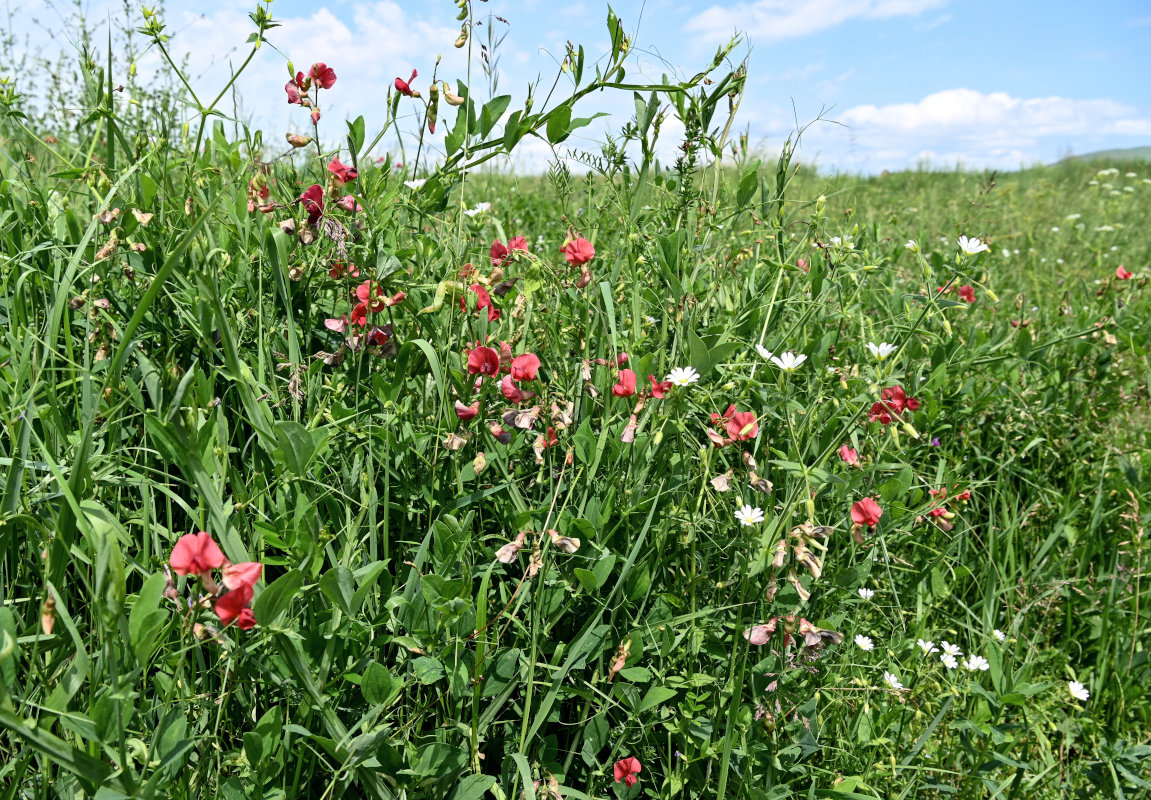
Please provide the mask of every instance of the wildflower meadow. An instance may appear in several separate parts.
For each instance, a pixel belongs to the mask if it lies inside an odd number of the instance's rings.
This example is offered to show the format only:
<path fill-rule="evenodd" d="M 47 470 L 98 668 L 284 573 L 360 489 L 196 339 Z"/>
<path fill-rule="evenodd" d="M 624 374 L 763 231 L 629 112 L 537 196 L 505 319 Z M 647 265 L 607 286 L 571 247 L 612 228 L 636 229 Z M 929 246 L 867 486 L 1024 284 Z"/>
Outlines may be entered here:
<path fill-rule="evenodd" d="M 135 8 L 115 40 L 89 42 L 52 81 L 6 76 L 0 91 L 0 798 L 442 799 L 1143 797 L 1151 788 L 1149 476 L 1151 344 L 1151 164 L 1074 161 L 1011 173 L 921 170 L 866 177 L 824 174 L 794 157 L 804 129 L 760 151 L 739 126 L 747 79 L 738 36 L 708 59 L 658 81 L 629 72 L 630 23 L 606 8 L 602 41 L 570 45 L 524 104 L 480 89 L 491 54 L 475 37 L 483 3 L 456 0 L 460 38 L 430 45 L 471 54 L 469 74 L 441 74 L 433 57 L 362 102 L 388 114 L 381 130 L 325 113 L 348 65 L 290 52 L 281 101 L 295 121 L 289 130 L 255 130 L 236 117 L 231 93 L 257 50 L 277 40 L 272 4 L 260 0 L 229 84 L 198 94 L 171 49 L 162 12 Z M 594 146 L 585 138 L 607 96 L 635 103 L 632 119 Z M 531 144 L 552 154 L 546 175 L 521 175 L 500 160 Z M 163 59 L 163 75 L 146 84 L 131 59 L 144 51 Z"/>

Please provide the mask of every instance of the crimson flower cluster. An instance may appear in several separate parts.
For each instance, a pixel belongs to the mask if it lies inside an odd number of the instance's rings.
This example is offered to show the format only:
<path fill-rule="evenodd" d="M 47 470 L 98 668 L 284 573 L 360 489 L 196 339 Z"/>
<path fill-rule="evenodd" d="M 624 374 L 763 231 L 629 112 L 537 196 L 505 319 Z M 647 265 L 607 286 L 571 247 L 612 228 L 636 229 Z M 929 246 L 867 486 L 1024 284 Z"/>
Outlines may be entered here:
<path fill-rule="evenodd" d="M 920 404 L 918 399 L 907 396 L 902 386 L 897 385 L 882 389 L 880 400 L 874 403 L 868 413 L 868 419 L 872 422 L 878 422 L 885 426 L 902 417 L 905 412 L 918 410 Z"/>
<path fill-rule="evenodd" d="M 317 123 L 320 117 L 320 113 L 316 103 L 316 98 L 311 95 L 313 89 L 318 93 L 319 89 L 330 89 L 336 81 L 337 77 L 333 69 L 322 62 L 312 64 L 307 74 L 299 72 L 284 85 L 289 104 L 296 104 L 306 108 L 311 108 L 313 124 Z"/>
<path fill-rule="evenodd" d="M 169 562 L 173 571 L 182 576 L 191 576 L 199 579 L 204 594 L 199 603 L 210 606 L 225 626 L 235 623 L 237 627 L 246 630 L 254 627 L 257 623 L 250 606 L 254 593 L 254 586 L 260 579 L 263 565 L 258 562 L 246 562 L 234 564 L 228 561 L 208 532 L 183 535 L 173 548 Z M 222 569 L 221 583 L 217 583 L 213 577 L 212 570 Z M 176 597 L 175 586 L 170 586 L 165 592 L 166 596 Z"/>

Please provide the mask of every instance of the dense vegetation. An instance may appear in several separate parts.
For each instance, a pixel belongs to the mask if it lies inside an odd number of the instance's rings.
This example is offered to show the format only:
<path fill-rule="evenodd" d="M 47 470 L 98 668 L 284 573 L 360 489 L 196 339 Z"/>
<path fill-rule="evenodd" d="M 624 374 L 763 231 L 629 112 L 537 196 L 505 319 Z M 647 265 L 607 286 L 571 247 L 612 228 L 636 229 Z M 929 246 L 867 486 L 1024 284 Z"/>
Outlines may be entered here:
<path fill-rule="evenodd" d="M 321 91 L 339 91 L 338 63 L 293 78 L 302 128 L 316 138 L 283 154 L 280 138 L 213 121 L 216 103 L 159 87 L 120 104 L 117 65 L 89 63 L 69 85 L 84 116 L 55 118 L 5 84 L 0 129 L 0 449 L 0 798 L 220 798 L 983 797 L 1135 796 L 1148 790 L 1148 450 L 1150 166 L 1076 162 L 1011 174 L 909 172 L 866 178 L 810 175 L 784 153 L 763 163 L 732 130 L 745 75 L 720 52 L 706 73 L 682 84 L 634 87 L 625 74 L 629 41 L 611 14 L 609 55 L 595 66 L 573 47 L 566 96 L 509 112 L 510 98 L 471 98 L 464 82 L 391 88 L 389 123 L 372 143 L 363 124 L 308 119 Z M 557 162 L 544 179 L 499 174 L 482 162 L 534 136 L 557 148 L 592 116 L 597 89 L 635 93 L 636 117 L 597 153 L 573 153 L 586 177 Z M 427 119 L 437 102 L 439 159 L 401 168 L 377 146 L 397 115 Z M 671 165 L 655 159 L 662 121 L 683 121 L 682 155 Z M 144 19 L 146 44 L 165 46 L 161 19 Z M 275 32 L 266 11 L 257 11 L 255 46 Z"/>

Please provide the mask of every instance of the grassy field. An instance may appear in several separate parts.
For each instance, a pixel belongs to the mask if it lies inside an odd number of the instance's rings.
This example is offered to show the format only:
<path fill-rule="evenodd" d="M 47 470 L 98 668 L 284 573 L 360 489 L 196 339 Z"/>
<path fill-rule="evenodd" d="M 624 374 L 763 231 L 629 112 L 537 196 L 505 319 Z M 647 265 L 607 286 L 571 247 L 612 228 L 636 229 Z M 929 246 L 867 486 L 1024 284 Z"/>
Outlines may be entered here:
<path fill-rule="evenodd" d="M 1149 463 L 1151 164 L 1074 161 L 1015 174 L 908 172 L 866 178 L 810 174 L 790 156 L 759 160 L 730 123 L 745 77 L 721 55 L 687 85 L 632 87 L 622 68 L 629 44 L 609 18 L 610 53 L 595 69 L 572 49 L 569 94 L 519 110 L 453 83 L 415 99 L 391 88 L 389 116 L 438 113 L 440 158 L 400 167 L 374 147 L 363 121 L 310 120 L 308 103 L 339 87 L 319 65 L 295 81 L 304 146 L 214 120 L 212 99 L 195 97 L 176 125 L 171 90 L 120 105 L 115 66 L 91 64 L 71 91 L 86 116 L 63 125 L 4 84 L 0 120 L 0 798 L 637 798 L 1140 797 L 1151 787 Z M 586 177 L 557 164 L 545 178 L 489 172 L 487 158 L 534 136 L 559 147 L 588 120 L 599 90 L 635 92 L 637 118 L 601 151 L 582 153 Z M 682 157 L 665 165 L 653 157 L 662 117 L 684 121 Z M 162 21 L 150 17 L 141 35 L 162 49 Z M 272 28 L 257 12 L 256 42 Z"/>

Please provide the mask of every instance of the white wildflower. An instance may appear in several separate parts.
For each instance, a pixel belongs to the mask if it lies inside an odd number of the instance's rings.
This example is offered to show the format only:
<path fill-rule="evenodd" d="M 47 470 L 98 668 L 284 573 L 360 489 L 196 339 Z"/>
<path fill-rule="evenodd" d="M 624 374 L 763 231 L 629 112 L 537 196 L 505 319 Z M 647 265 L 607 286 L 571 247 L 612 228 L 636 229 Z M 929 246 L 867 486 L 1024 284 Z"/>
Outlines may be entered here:
<path fill-rule="evenodd" d="M 972 655 L 963 661 L 964 668 L 970 671 L 985 671 L 989 669 L 989 664 L 987 660 L 981 656 L 977 655 Z"/>
<path fill-rule="evenodd" d="M 1068 684 L 1068 689 L 1072 697 L 1080 701 L 1086 701 L 1090 698 L 1090 693 L 1083 683 L 1076 681 L 1070 681 Z"/>
<path fill-rule="evenodd" d="M 948 670 L 954 670 L 958 667 L 958 663 L 955 657 L 947 653 L 945 653 L 939 657 L 941 662 Z"/>
<path fill-rule="evenodd" d="M 897 691 L 902 690 L 905 688 L 895 675 L 888 671 L 884 671 L 884 679 L 890 688 Z"/>
<path fill-rule="evenodd" d="M 874 590 L 866 587 L 860 587 L 858 590 L 859 597 L 865 601 L 871 600 L 875 594 Z"/>
<path fill-rule="evenodd" d="M 403 185 L 413 190 L 418 190 L 426 183 L 426 179 L 414 179 L 405 181 Z"/>
<path fill-rule="evenodd" d="M 896 345 L 885 342 L 883 342 L 878 345 L 872 342 L 868 342 L 867 348 L 877 360 L 883 361 L 898 349 Z"/>
<path fill-rule="evenodd" d="M 735 512 L 736 519 L 744 526 L 751 526 L 764 521 L 765 517 L 761 508 L 757 507 L 753 507 L 745 504 Z"/>
<path fill-rule="evenodd" d="M 796 354 L 788 350 L 780 356 L 772 356 L 770 360 L 778 367 L 786 372 L 794 372 L 806 361 L 807 357 L 805 354 Z"/>
<path fill-rule="evenodd" d="M 932 654 L 940 651 L 934 642 L 929 640 L 925 640 L 921 638 L 917 642 L 918 647 L 926 654 Z"/>
<path fill-rule="evenodd" d="M 954 657 L 958 657 L 964 655 L 961 649 L 958 645 L 949 643 L 945 640 L 941 642 L 942 650 L 947 654 Z"/>
<path fill-rule="evenodd" d="M 677 386 L 687 386 L 698 381 L 700 377 L 699 373 L 692 367 L 680 367 L 674 369 L 666 376 L 665 380 Z"/>
<path fill-rule="evenodd" d="M 874 649 L 874 645 L 872 640 L 870 637 L 863 635 L 855 635 L 854 640 L 856 646 L 865 651 L 870 651 Z"/>
<path fill-rule="evenodd" d="M 969 238 L 966 236 L 960 236 L 958 240 L 958 245 L 961 251 L 967 255 L 974 255 L 989 249 L 989 246 L 977 238 Z"/>

